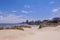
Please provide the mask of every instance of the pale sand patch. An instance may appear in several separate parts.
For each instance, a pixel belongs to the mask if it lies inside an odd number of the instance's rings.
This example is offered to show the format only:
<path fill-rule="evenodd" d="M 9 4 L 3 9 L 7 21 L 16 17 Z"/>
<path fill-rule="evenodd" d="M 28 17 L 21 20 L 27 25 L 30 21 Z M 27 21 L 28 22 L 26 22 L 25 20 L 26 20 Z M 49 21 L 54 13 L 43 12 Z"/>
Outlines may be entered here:
<path fill-rule="evenodd" d="M 13 29 L 9 30 L 11 29 L 7 30 L 0 30 L 0 40 L 60 40 L 60 26 L 56 26 L 58 27 L 47 27 L 40 29 L 37 28 L 39 27 L 26 28 L 24 28 L 24 31 L 18 30 L 11 30 Z"/>

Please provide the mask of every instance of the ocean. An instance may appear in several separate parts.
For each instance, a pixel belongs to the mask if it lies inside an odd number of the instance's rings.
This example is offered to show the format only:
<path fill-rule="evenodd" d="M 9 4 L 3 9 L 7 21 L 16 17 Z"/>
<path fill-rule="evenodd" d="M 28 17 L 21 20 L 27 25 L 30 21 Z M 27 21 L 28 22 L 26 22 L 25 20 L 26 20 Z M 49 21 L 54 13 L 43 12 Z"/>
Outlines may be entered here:
<path fill-rule="evenodd" d="M 15 26 L 19 25 L 18 26 L 22 24 L 14 23 L 0 23 L 0 27 L 6 27 Z"/>
<path fill-rule="evenodd" d="M 25 25 L 28 26 L 40 26 L 38 25 L 30 25 L 26 24 L 14 23 L 0 23 L 0 27 L 6 27 L 17 26 Z"/>

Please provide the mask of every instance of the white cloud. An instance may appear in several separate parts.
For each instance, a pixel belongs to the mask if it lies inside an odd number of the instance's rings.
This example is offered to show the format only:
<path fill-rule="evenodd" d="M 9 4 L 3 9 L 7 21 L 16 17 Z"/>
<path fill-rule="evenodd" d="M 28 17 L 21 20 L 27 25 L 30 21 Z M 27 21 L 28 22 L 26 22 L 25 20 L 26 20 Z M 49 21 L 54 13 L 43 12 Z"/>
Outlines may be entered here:
<path fill-rule="evenodd" d="M 56 13 L 60 11 L 60 8 L 55 8 L 51 11 L 54 13 Z"/>
<path fill-rule="evenodd" d="M 18 12 L 15 10 L 11 11 L 14 12 Z"/>
<path fill-rule="evenodd" d="M 52 15 L 53 17 L 57 17 L 60 16 L 60 8 L 55 8 L 53 9 L 52 10 Z"/>
<path fill-rule="evenodd" d="M 7 16 L 3 17 L 5 16 L 0 16 L 0 23 L 17 23 L 25 21 L 25 18 L 24 20 L 23 15 L 18 15 L 20 16 L 14 15 L 9 15 Z"/>
<path fill-rule="evenodd" d="M 6 12 L 1 12 L 0 10 L 0 14 L 6 14 Z"/>
<path fill-rule="evenodd" d="M 29 13 L 29 11 L 23 10 L 20 12 L 27 14 Z"/>
<path fill-rule="evenodd" d="M 54 4 L 55 2 L 54 1 L 50 1 L 49 4 Z"/>
<path fill-rule="evenodd" d="M 21 13 L 23 13 L 27 14 L 32 13 L 32 11 L 22 10 L 21 9 Z"/>
<path fill-rule="evenodd" d="M 30 5 L 24 5 L 24 8 L 30 8 Z"/>

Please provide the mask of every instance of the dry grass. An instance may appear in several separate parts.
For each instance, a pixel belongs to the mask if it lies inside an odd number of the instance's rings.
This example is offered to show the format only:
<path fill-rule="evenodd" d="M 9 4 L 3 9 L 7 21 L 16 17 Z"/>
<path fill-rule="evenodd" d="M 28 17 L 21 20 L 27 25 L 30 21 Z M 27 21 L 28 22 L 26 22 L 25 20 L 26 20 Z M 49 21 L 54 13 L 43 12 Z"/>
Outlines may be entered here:
<path fill-rule="evenodd" d="M 0 30 L 9 29 L 14 29 L 23 30 L 24 31 L 23 27 L 24 28 L 31 28 L 31 26 L 11 26 L 13 27 L 9 27 L 3 28 L 5 27 L 0 27 Z"/>

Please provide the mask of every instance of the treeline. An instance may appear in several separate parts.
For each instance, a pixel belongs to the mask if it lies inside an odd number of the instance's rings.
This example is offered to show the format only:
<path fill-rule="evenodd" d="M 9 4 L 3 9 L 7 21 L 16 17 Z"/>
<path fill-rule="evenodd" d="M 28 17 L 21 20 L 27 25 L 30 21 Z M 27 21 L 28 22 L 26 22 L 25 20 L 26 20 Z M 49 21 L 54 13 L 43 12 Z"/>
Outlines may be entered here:
<path fill-rule="evenodd" d="M 26 20 L 26 22 L 21 22 L 23 23 L 31 25 L 35 25 L 46 24 L 60 24 L 60 17 L 57 17 L 53 18 L 49 20 L 45 20 L 39 21 L 41 20 L 33 21 Z"/>

